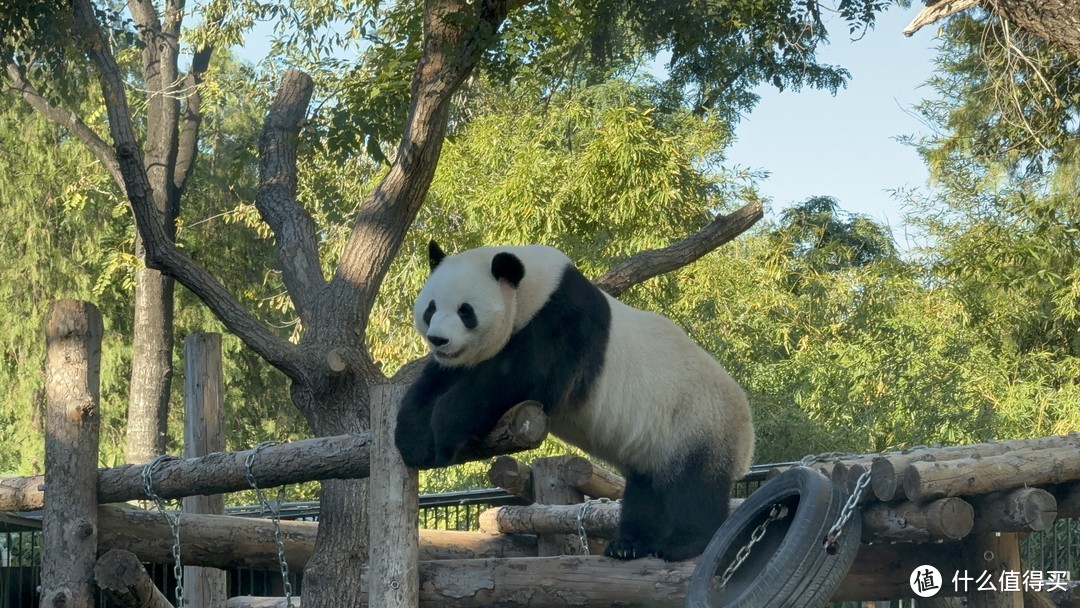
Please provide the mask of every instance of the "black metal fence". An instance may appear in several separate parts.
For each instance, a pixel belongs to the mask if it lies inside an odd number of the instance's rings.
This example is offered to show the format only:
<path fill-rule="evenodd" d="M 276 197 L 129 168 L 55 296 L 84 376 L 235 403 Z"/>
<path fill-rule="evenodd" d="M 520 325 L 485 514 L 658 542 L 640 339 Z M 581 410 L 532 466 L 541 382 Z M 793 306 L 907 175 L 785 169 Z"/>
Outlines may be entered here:
<path fill-rule="evenodd" d="M 25 517 L 11 517 L 0 514 L 0 608 L 32 608 L 40 604 L 38 588 L 40 573 L 41 539 L 39 514 L 30 513 Z M 497 489 L 480 489 L 420 496 L 420 524 L 423 528 L 453 530 L 477 530 L 480 512 L 491 507 L 524 503 L 521 499 Z M 1022 545 L 1022 558 L 1030 570 L 1070 572 L 1070 580 L 1080 579 L 1080 520 L 1064 519 L 1058 521 L 1051 529 L 1031 535 Z M 284 596 L 280 572 L 244 569 L 228 569 L 226 574 L 229 597 L 240 595 Z M 318 520 L 318 502 L 302 502 L 281 504 L 280 515 L 283 520 Z M 147 565 L 148 571 L 159 588 L 172 602 L 175 582 L 171 565 Z M 754 468 L 745 479 L 736 484 L 732 495 L 745 498 L 764 482 L 767 472 L 774 464 Z M 246 516 L 263 516 L 258 507 L 229 507 L 227 513 Z M 299 595 L 302 589 L 302 573 L 292 572 L 290 577 L 294 594 Z M 110 605 L 100 598 L 98 605 L 104 608 Z"/>

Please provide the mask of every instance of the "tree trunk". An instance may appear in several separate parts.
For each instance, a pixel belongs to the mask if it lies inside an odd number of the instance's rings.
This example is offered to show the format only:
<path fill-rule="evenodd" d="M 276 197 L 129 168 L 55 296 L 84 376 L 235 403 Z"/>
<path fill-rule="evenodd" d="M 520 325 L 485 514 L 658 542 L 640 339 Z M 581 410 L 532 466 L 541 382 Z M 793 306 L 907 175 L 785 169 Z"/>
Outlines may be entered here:
<path fill-rule="evenodd" d="M 128 414 L 126 459 L 130 463 L 145 463 L 166 451 L 168 404 L 171 390 L 173 334 L 173 280 L 155 269 L 141 268 L 136 272 L 133 354 Z"/>
<path fill-rule="evenodd" d="M 314 553 L 304 570 L 305 605 L 313 608 L 328 607 L 359 607 L 367 591 L 361 587 L 361 569 L 367 564 L 369 532 L 367 513 L 368 504 L 367 479 L 327 480 L 321 482 L 319 526 Z M 293 386 L 293 401 L 306 416 L 316 435 L 322 436 L 364 432 L 369 426 L 369 386 L 357 379 L 358 374 L 351 374 L 346 378 L 342 378 L 337 391 L 318 395 L 306 387 Z"/>
<path fill-rule="evenodd" d="M 1038 0 L 986 0 L 986 4 L 996 13 L 1028 32 L 1060 46 L 1080 60 L 1080 0 L 1057 0 L 1049 2 Z"/>

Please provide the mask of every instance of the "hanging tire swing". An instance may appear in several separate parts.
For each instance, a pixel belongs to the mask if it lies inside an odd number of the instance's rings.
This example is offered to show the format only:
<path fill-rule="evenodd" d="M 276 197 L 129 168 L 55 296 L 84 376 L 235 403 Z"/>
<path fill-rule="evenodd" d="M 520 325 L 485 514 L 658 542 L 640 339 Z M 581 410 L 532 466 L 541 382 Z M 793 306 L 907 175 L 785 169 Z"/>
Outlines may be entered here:
<path fill-rule="evenodd" d="M 829 542 L 828 537 L 844 512 L 848 495 L 815 469 L 797 467 L 784 472 L 760 487 L 734 511 L 717 532 L 699 559 L 687 592 L 687 608 L 815 608 L 826 605 L 851 566 L 860 543 L 861 519 L 857 513 L 841 524 L 839 536 Z"/>

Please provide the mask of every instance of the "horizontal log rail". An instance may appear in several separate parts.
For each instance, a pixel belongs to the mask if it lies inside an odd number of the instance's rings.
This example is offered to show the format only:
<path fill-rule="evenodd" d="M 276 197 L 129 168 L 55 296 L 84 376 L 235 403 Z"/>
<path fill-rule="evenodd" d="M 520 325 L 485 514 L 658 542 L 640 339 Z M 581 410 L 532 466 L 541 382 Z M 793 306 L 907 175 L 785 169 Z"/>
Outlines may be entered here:
<path fill-rule="evenodd" d="M 366 478 L 370 471 L 371 434 L 366 433 L 307 439 L 263 448 L 255 454 L 252 472 L 259 488 L 267 488 L 316 480 Z M 164 499 L 232 492 L 250 489 L 245 462 L 255 449 L 236 452 L 219 452 L 196 458 L 184 459 L 178 458 L 161 461 L 154 470 L 154 492 Z M 506 413 L 486 439 L 461 451 L 457 463 L 539 447 L 547 433 L 547 419 L 537 402 L 523 402 Z M 144 465 L 128 465 L 98 470 L 98 504 L 150 499 L 143 485 Z M 44 505 L 43 476 L 0 478 L 0 511 L 26 511 L 42 509 Z"/>
<path fill-rule="evenodd" d="M 669 563 L 655 558 L 621 561 L 599 556 L 560 556 L 556 557 L 426 561 L 420 563 L 420 607 L 425 608 L 482 608 L 505 605 L 539 608 L 578 606 L 597 608 L 613 606 L 682 606 L 685 602 L 686 587 L 695 567 L 695 561 Z M 862 545 L 852 567 L 831 601 L 882 600 L 911 595 L 908 576 L 917 567 L 928 563 L 945 573 L 960 563 L 959 544 L 951 543 L 919 545 L 889 544 Z M 234 597 L 228 600 L 226 608 L 285 608 L 285 598 Z M 948 595 L 950 590 L 946 589 L 939 595 Z"/>

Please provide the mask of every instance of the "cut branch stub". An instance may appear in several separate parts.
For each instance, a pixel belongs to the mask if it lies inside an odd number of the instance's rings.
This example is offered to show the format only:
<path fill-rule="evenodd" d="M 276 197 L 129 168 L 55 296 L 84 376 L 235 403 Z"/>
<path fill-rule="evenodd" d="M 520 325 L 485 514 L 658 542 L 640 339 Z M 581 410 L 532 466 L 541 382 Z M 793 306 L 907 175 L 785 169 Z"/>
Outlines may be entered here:
<path fill-rule="evenodd" d="M 173 608 L 171 604 L 157 588 L 136 555 L 125 550 L 113 549 L 108 551 L 98 559 L 94 571 L 97 585 L 112 604 L 126 608 Z"/>

